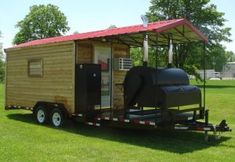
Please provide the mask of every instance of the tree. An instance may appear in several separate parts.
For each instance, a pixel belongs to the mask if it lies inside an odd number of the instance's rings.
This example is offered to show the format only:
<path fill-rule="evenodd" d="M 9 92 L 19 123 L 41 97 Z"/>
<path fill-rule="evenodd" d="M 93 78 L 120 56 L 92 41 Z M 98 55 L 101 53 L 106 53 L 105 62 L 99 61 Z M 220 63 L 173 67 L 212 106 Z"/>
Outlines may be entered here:
<path fill-rule="evenodd" d="M 132 64 L 135 66 L 140 66 L 142 64 L 143 54 L 141 53 L 143 53 L 141 48 L 131 48 L 130 51 L 130 56 L 132 59 Z"/>
<path fill-rule="evenodd" d="M 79 34 L 79 32 L 78 31 L 74 31 L 73 34 Z"/>
<path fill-rule="evenodd" d="M 5 64 L 3 54 L 2 48 L 2 44 L 0 41 L 0 82 L 3 82 L 4 81 L 5 73 Z M 0 39 L 1 37 L 1 30 L 0 32 Z"/>
<path fill-rule="evenodd" d="M 0 60 L 4 59 L 3 58 L 2 43 L 0 41 Z M 0 39 L 1 37 L 1 30 L 0 32 Z"/>
<path fill-rule="evenodd" d="M 30 12 L 26 15 L 24 19 L 20 21 L 16 24 L 16 27 L 19 28 L 19 32 L 15 35 L 13 42 L 14 44 L 18 44 L 33 40 L 51 37 L 58 36 L 65 34 L 69 29 L 67 19 L 65 15 L 61 12 L 57 6 L 50 4 L 46 5 L 34 5 L 30 7 Z"/>
<path fill-rule="evenodd" d="M 106 29 L 113 29 L 118 27 L 115 25 L 111 25 Z"/>
<path fill-rule="evenodd" d="M 206 68 L 211 68 L 216 67 L 219 71 L 221 68 L 226 62 L 225 49 L 220 43 L 222 41 L 232 41 L 229 39 L 230 33 L 231 28 L 224 27 L 224 22 L 226 21 L 223 17 L 225 13 L 218 12 L 216 6 L 210 3 L 210 0 L 151 0 L 151 5 L 148 12 L 146 14 L 151 22 L 154 21 L 179 18 L 185 18 L 191 22 L 195 26 L 206 35 L 208 36 L 209 40 L 206 50 L 207 50 L 207 54 L 206 58 L 208 62 Z M 201 59 L 201 45 L 196 45 L 189 42 L 183 45 L 178 45 L 175 52 L 179 54 L 177 62 L 180 68 L 184 68 L 190 74 L 196 74 L 196 70 L 202 67 L 202 63 Z M 188 68 L 190 64 L 192 68 Z M 190 57 L 186 57 L 189 55 L 190 53 Z"/>
<path fill-rule="evenodd" d="M 226 51 L 227 62 L 235 62 L 235 56 L 234 52 L 230 51 Z"/>
<path fill-rule="evenodd" d="M 130 51 L 130 56 L 132 60 L 132 64 L 135 66 L 139 66 L 143 65 L 143 49 L 139 47 L 137 48 L 131 48 Z M 156 63 L 156 55 L 154 53 L 157 51 L 153 48 L 150 48 L 149 50 L 148 65 L 148 66 L 155 67 Z M 159 64 L 159 66 L 164 66 L 161 64 Z M 164 57 L 161 57 L 161 59 L 164 59 Z M 164 61 L 159 61 L 162 62 Z"/>

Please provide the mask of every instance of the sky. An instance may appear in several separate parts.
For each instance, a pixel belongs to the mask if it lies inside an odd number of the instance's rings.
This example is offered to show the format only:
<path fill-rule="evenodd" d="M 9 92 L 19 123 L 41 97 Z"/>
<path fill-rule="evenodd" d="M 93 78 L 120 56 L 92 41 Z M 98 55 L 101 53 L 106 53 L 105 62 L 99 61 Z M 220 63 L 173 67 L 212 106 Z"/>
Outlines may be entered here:
<path fill-rule="evenodd" d="M 8 0 L 6 1 L 1 1 L 0 6 L 0 30 L 2 33 L 2 37 L 0 41 L 3 43 L 3 48 L 6 48 L 12 46 L 12 41 L 14 37 L 18 30 L 15 26 L 18 21 L 22 20 L 29 11 L 29 7 L 36 4 L 46 4 L 50 3 L 58 6 L 67 18 L 69 24 L 70 30 L 67 34 L 71 34 L 76 31 L 80 33 L 85 32 L 98 30 L 107 28 L 111 25 L 115 25 L 119 27 L 138 24 L 142 23 L 140 16 L 141 15 L 148 11 L 150 4 L 150 0 Z M 218 11 L 226 13 L 224 17 L 228 20 L 225 25 L 232 28 L 232 34 L 231 39 L 234 41 L 230 43 L 223 43 L 228 50 L 235 52 L 235 10 L 234 11 L 235 1 L 233 0 L 212 0 L 211 2 L 217 5 Z"/>

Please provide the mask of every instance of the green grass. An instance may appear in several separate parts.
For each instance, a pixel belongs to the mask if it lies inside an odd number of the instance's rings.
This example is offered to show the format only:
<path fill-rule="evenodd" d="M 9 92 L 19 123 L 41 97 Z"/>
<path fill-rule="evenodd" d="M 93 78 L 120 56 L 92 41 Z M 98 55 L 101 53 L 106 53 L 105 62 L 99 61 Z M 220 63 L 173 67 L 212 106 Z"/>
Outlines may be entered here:
<path fill-rule="evenodd" d="M 55 129 L 48 126 L 41 126 L 36 124 L 30 112 L 22 110 L 5 111 L 3 107 L 3 87 L 1 84 L 0 89 L 1 94 L 0 99 L 1 106 L 0 111 L 0 161 L 21 161 L 25 162 L 30 161 L 100 161 L 119 161 L 123 162 L 130 161 L 138 161 L 142 162 L 157 161 L 216 161 L 235 161 L 235 132 L 229 132 L 222 134 L 222 139 L 218 141 L 203 142 L 204 137 L 203 133 L 191 132 L 166 132 L 127 130 L 107 128 L 96 128 L 70 122 L 62 129 Z M 207 92 L 207 106 L 210 110 L 210 122 L 217 123 L 226 118 L 231 128 L 235 128 L 235 81 L 209 81 Z"/>

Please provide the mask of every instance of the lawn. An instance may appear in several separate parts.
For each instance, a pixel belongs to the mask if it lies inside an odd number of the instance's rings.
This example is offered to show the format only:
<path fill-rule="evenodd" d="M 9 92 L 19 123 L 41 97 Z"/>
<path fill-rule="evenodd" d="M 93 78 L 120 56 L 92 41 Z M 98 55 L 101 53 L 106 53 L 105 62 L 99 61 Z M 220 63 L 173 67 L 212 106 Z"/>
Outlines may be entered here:
<path fill-rule="evenodd" d="M 217 141 L 204 142 L 204 137 L 203 133 L 191 132 L 166 132 L 127 130 L 107 128 L 96 128 L 82 125 L 76 123 L 68 122 L 63 129 L 55 129 L 48 126 L 41 126 L 36 124 L 30 112 L 21 110 L 4 111 L 3 84 L 0 87 L 0 140 L 0 161 L 21 161 L 25 162 L 48 161 L 100 161 L 104 162 L 109 161 L 138 161 L 142 162 L 157 161 L 209 161 L 235 161 L 235 131 L 222 134 L 221 140 Z M 210 122 L 217 123 L 226 118 L 231 128 L 235 128 L 235 81 L 208 81 L 207 86 L 207 106 L 210 110 Z"/>

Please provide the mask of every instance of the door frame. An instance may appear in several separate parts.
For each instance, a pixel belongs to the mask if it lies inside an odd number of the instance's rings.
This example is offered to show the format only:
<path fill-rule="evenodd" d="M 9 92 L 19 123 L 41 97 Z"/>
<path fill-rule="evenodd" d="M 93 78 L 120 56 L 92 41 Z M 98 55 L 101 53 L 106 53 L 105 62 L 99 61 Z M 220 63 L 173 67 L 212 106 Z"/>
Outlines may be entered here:
<path fill-rule="evenodd" d="M 93 63 L 97 63 L 97 57 L 96 48 L 108 48 L 110 49 L 109 64 L 109 71 L 110 69 L 109 73 L 110 77 L 109 78 L 110 83 L 109 88 L 110 93 L 109 97 L 110 103 L 109 109 L 110 107 L 112 110 L 113 106 L 113 60 L 112 62 L 113 58 L 113 48 L 112 43 L 93 43 Z"/>

